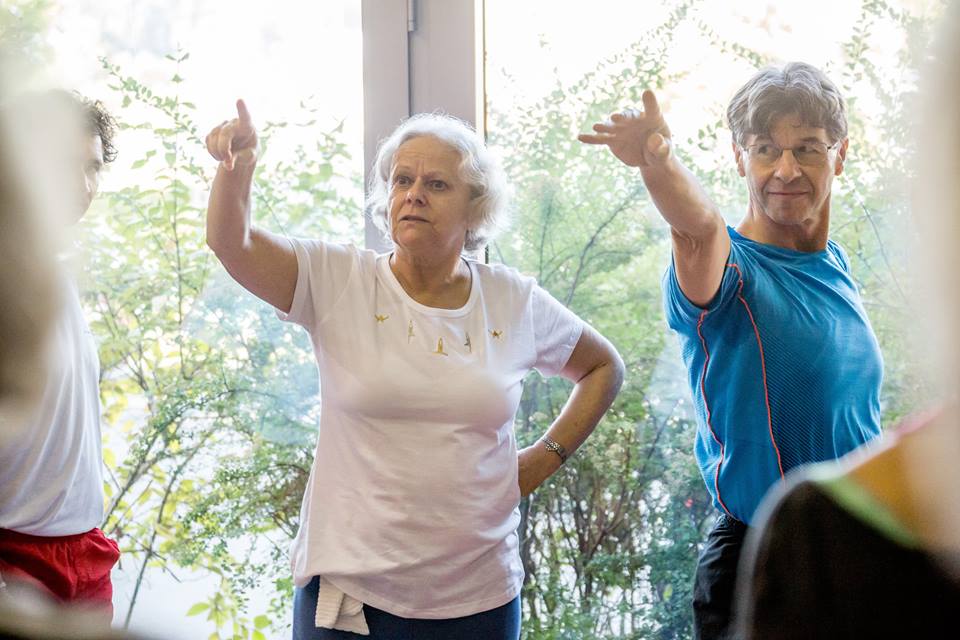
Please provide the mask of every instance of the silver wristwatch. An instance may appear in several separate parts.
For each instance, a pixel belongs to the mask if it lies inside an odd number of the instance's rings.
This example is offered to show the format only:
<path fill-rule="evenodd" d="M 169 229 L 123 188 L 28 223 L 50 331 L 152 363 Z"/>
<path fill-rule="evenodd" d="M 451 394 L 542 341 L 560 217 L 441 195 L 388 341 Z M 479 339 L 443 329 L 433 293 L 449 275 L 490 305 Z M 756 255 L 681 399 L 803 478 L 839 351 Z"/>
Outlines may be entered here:
<path fill-rule="evenodd" d="M 540 438 L 546 449 L 555 453 L 561 458 L 561 464 L 565 462 L 567 458 L 567 454 L 566 450 L 562 445 L 544 436 Z"/>

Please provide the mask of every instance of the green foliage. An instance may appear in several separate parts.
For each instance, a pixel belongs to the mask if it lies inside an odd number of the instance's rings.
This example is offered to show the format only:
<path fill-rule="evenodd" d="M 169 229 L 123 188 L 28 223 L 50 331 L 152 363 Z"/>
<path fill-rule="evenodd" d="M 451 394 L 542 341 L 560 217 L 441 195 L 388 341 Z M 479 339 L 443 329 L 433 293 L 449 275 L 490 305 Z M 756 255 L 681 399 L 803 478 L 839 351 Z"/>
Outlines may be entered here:
<path fill-rule="evenodd" d="M 101 391 L 107 429 L 105 456 L 111 472 L 106 488 L 109 504 L 104 530 L 120 540 L 126 562 L 139 566 L 138 589 L 146 571 L 178 572 L 179 568 L 219 576 L 219 587 L 207 601 L 194 605 L 186 615 L 206 614 L 222 638 L 260 638 L 272 619 L 286 623 L 286 612 L 273 610 L 249 620 L 245 595 L 260 582 L 275 583 L 292 603 L 285 549 L 294 532 L 312 455 L 318 409 L 316 368 L 309 343 L 303 333 L 280 324 L 269 306 L 253 299 L 230 279 L 205 245 L 205 203 L 215 165 L 206 155 L 193 115 L 196 107 L 177 94 L 162 95 L 103 60 L 124 105 L 149 109 L 149 120 L 135 125 L 119 114 L 125 130 L 147 138 L 150 149 L 130 163 L 137 176 L 130 186 L 105 195 L 86 229 L 89 275 L 87 308 L 97 313 L 91 327 L 101 340 L 102 380 Z M 300 125 L 303 140 L 288 161 L 268 162 L 273 134 L 288 124 L 268 124 L 263 130 L 264 158 L 255 174 L 255 212 L 268 226 L 292 233 L 356 240 L 360 228 L 359 179 L 345 168 L 349 157 L 339 129 L 319 132 L 313 120 Z M 174 70 L 170 86 L 178 87 L 187 53 L 169 57 Z"/>
<path fill-rule="evenodd" d="M 46 39 L 53 8 L 52 0 L 5 0 L 0 5 L 0 92 L 14 94 L 28 86 L 35 76 L 42 74 L 43 66 L 50 62 L 52 50 Z"/>

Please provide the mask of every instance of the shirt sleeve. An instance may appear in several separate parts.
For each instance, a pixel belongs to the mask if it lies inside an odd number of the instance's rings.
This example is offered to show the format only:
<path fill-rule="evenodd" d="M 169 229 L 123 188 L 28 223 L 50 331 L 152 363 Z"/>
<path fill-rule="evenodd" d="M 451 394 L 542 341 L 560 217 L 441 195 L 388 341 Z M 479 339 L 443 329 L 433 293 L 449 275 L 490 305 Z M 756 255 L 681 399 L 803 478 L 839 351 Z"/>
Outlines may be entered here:
<path fill-rule="evenodd" d="M 845 250 L 838 244 L 830 241 L 828 245 L 843 271 L 852 276 L 849 258 Z"/>
<path fill-rule="evenodd" d="M 675 263 L 672 257 L 670 264 L 662 279 L 663 298 L 666 320 L 670 328 L 681 332 L 697 325 L 703 311 L 711 312 L 723 307 L 735 298 L 739 288 L 740 276 L 748 267 L 739 248 L 735 242 L 731 242 L 730 252 L 718 292 L 706 307 L 701 307 L 690 301 L 682 291 L 677 277 Z"/>
<path fill-rule="evenodd" d="M 359 259 L 357 250 L 350 245 L 344 245 L 315 240 L 295 239 L 291 239 L 297 259 L 298 272 L 293 301 L 289 313 L 277 312 L 277 316 L 282 320 L 295 323 L 311 330 L 323 322 L 346 289 Z"/>
<path fill-rule="evenodd" d="M 534 366 L 542 375 L 547 377 L 559 374 L 569 359 L 581 335 L 584 323 L 580 318 L 538 285 L 534 285 L 532 293 L 532 310 L 536 358 Z"/>

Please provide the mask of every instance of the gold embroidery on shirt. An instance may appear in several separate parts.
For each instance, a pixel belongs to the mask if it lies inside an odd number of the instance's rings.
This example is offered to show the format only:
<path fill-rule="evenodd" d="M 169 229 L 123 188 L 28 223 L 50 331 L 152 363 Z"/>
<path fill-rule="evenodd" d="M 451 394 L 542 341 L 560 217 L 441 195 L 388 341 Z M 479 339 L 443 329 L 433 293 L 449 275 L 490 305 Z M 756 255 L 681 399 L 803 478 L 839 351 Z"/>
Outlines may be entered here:
<path fill-rule="evenodd" d="M 490 332 L 491 336 L 495 339 L 499 339 L 503 336 L 503 331 L 501 330 L 491 330 Z"/>
<path fill-rule="evenodd" d="M 408 338 L 408 345 L 415 335 L 412 320 L 410 320 L 408 324 L 408 330 L 407 334 Z"/>
<path fill-rule="evenodd" d="M 471 339 L 469 333 L 466 333 L 466 340 L 464 344 L 468 351 L 468 353 L 472 353 L 472 344 Z"/>
<path fill-rule="evenodd" d="M 385 315 L 375 314 L 375 318 L 378 324 L 381 323 L 385 322 L 385 320 L 389 318 L 389 315 Z"/>
<path fill-rule="evenodd" d="M 448 356 L 449 354 L 444 351 L 443 339 L 442 337 L 438 339 L 437 350 L 433 354 Z"/>

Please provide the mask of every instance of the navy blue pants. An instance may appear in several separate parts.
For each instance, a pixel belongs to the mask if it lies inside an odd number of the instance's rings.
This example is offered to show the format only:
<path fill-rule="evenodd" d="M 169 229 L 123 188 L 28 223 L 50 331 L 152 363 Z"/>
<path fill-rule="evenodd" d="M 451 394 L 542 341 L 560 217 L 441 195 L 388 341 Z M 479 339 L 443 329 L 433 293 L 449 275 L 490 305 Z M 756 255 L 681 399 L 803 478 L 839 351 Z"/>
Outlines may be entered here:
<path fill-rule="evenodd" d="M 748 526 L 726 514 L 721 514 L 707 537 L 706 543 L 698 559 L 693 590 L 694 631 L 696 640 L 725 640 L 731 637 L 733 617 L 733 601 L 739 560 Z"/>
<path fill-rule="evenodd" d="M 315 619 L 319 585 L 319 578 L 315 576 L 305 588 L 295 588 L 293 622 L 293 640 L 519 640 L 520 634 L 520 601 L 519 596 L 509 603 L 494 609 L 463 617 L 448 619 L 411 619 L 399 617 L 365 604 L 363 610 L 370 632 L 370 636 L 362 636 L 354 633 L 315 627 Z"/>

